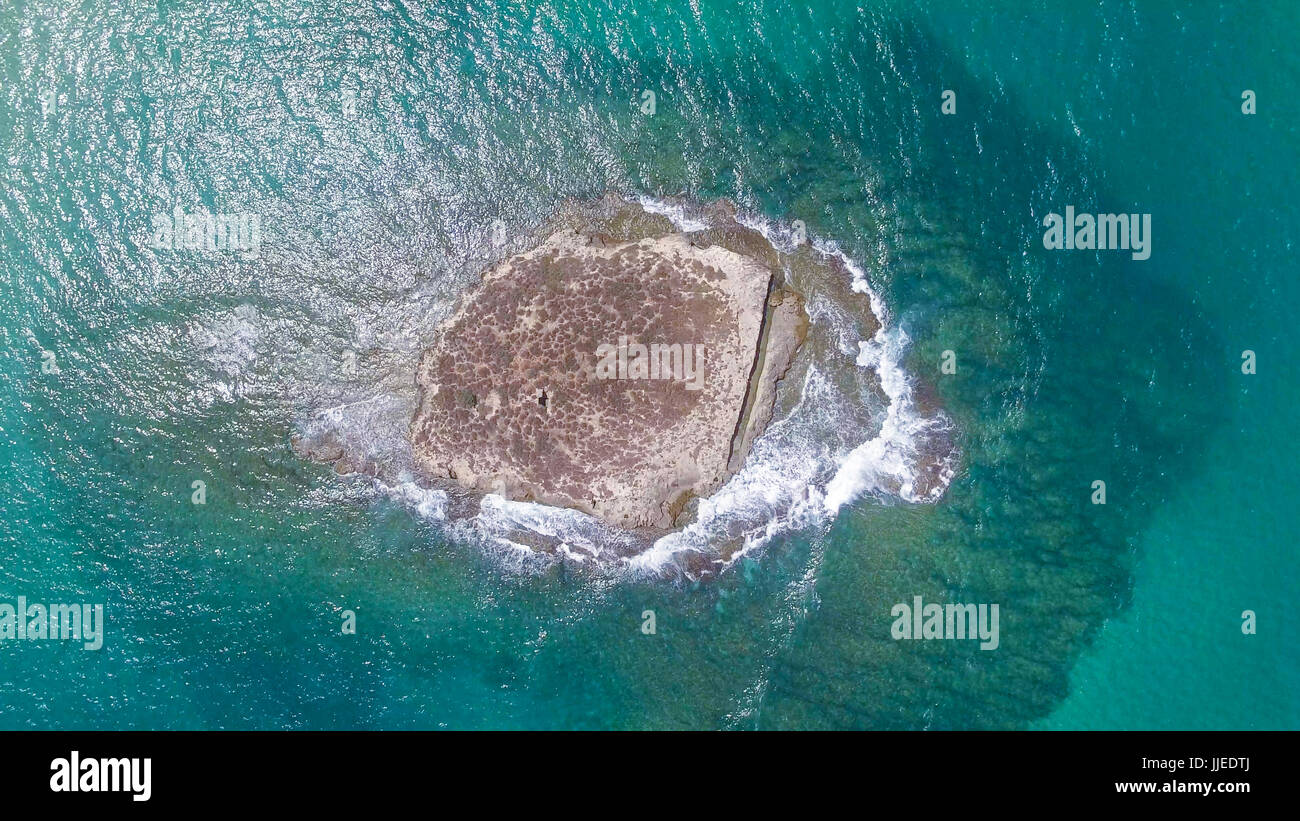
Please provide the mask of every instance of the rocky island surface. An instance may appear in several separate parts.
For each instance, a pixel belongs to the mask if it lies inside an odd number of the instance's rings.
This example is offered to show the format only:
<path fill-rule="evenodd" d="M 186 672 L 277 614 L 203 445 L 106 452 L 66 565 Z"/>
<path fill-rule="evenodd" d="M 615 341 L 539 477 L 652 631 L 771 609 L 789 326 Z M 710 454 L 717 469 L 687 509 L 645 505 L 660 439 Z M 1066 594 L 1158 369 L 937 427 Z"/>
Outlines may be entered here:
<path fill-rule="evenodd" d="M 504 259 L 484 274 L 480 285 L 465 295 L 420 359 L 415 377 L 420 397 L 409 431 L 416 465 L 431 478 L 453 480 L 468 490 L 581 510 L 619 528 L 673 529 L 690 520 L 693 500 L 711 495 L 741 466 L 753 442 L 771 419 L 776 385 L 789 368 L 809 328 L 802 297 L 786 285 L 761 236 L 741 226 L 684 234 L 663 218 L 615 197 L 570 208 L 535 247 Z"/>

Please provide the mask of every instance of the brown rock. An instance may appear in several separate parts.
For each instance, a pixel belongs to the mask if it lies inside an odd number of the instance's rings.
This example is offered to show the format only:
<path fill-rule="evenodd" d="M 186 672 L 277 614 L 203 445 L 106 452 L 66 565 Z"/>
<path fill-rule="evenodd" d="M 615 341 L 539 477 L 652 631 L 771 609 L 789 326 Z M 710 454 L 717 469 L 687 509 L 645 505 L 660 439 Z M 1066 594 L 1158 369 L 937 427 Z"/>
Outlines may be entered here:
<path fill-rule="evenodd" d="M 668 529 L 679 524 L 692 498 L 708 496 L 738 470 L 753 441 L 770 419 L 777 380 L 786 372 L 808 326 L 800 297 L 782 286 L 769 261 L 658 229 L 643 239 L 625 228 L 599 234 L 560 229 L 533 250 L 508 259 L 494 268 L 442 326 L 438 342 L 423 354 L 415 376 L 421 397 L 410 428 L 416 463 L 431 476 L 454 479 L 468 489 L 582 510 L 620 527 Z"/>

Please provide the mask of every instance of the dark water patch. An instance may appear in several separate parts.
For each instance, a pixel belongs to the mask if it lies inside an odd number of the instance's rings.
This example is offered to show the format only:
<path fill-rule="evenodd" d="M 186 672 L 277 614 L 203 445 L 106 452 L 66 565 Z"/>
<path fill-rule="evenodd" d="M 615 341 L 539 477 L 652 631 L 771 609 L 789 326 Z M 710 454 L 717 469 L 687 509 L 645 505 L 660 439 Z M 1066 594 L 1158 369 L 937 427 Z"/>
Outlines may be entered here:
<path fill-rule="evenodd" d="M 908 364 L 933 386 L 962 429 L 966 468 L 941 506 L 919 514 L 863 507 L 842 522 L 817 587 L 822 606 L 774 668 L 762 726 L 1016 727 L 1046 714 L 1066 694 L 1068 671 L 1080 650 L 1127 601 L 1131 590 L 1132 547 L 1169 489 L 1200 471 L 1201 444 L 1225 416 L 1218 406 L 1227 374 L 1215 333 L 1175 279 L 1179 260 L 1157 252 L 1149 262 L 1131 261 L 1126 254 L 1046 253 L 1041 244 L 1041 215 L 1070 203 L 1082 210 L 1144 211 L 1143 203 L 1116 203 L 1086 182 L 1097 175 L 1073 149 L 1044 136 L 1030 111 L 1007 94 L 986 92 L 920 25 L 903 23 L 887 39 L 894 66 L 918 93 L 918 137 L 909 172 L 897 179 L 900 207 L 886 232 L 908 239 L 888 247 L 888 264 L 880 275 L 917 346 Z M 889 638 L 890 607 L 915 595 L 932 602 L 1000 602 L 1002 647 L 984 653 L 972 642 L 896 642 Z M 942 117 L 932 89 L 960 87 L 962 117 Z M 958 373 L 945 377 L 939 369 L 945 349 L 957 353 Z M 1093 480 L 1107 482 L 1107 505 L 1091 504 Z M 897 138 L 891 126 L 875 136 L 874 145 L 887 146 Z M 885 94 L 886 104 L 907 107 L 908 99 Z M 1176 216 L 1156 213 L 1157 249 L 1160 222 Z M 808 652 L 831 643 L 836 652 Z"/>

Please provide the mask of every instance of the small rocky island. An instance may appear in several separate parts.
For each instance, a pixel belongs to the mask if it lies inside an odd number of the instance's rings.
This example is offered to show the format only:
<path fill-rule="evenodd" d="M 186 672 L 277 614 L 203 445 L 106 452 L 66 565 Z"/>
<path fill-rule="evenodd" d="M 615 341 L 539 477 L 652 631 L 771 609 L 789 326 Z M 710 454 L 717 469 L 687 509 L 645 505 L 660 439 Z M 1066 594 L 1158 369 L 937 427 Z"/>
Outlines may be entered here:
<path fill-rule="evenodd" d="M 290 434 L 289 443 L 301 457 L 331 464 L 337 474 L 372 478 L 379 490 L 490 550 L 510 567 L 530 566 L 534 557 L 555 556 L 577 565 L 635 568 L 702 579 L 788 527 L 823 520 L 860 495 L 890 495 L 912 503 L 938 502 L 960 463 L 953 427 L 928 386 L 907 376 L 899 358 L 906 339 L 888 333 L 877 296 L 848 257 L 803 241 L 770 243 L 784 228 L 740 217 L 729 201 L 633 200 L 611 194 L 598 200 L 566 200 L 534 231 L 470 246 L 470 259 L 452 261 L 428 292 L 399 291 L 398 344 L 367 344 L 355 333 L 341 340 L 359 347 L 358 367 L 338 378 L 304 383 L 308 413 Z"/>
<path fill-rule="evenodd" d="M 416 466 L 431 479 L 451 480 L 472 491 L 581 510 L 619 528 L 668 530 L 686 524 L 693 514 L 692 500 L 712 494 L 740 467 L 753 442 L 771 419 L 777 383 L 787 371 L 809 328 L 802 297 L 786 286 L 766 240 L 731 220 L 714 222 L 729 226 L 684 234 L 665 219 L 614 196 L 596 203 L 570 204 L 531 248 L 504 259 L 484 274 L 480 285 L 464 296 L 420 359 L 415 378 L 420 397 L 409 431 Z"/>

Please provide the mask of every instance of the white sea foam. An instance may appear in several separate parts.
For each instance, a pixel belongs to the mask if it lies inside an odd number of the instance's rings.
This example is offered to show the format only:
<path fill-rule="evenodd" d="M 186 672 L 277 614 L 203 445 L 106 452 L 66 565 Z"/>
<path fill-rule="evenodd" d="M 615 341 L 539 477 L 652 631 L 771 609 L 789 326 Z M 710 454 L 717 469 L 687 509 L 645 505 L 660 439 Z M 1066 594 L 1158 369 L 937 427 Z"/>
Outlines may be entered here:
<path fill-rule="evenodd" d="M 908 502 L 932 501 L 942 494 L 942 485 L 922 497 L 915 488 L 919 441 L 933 426 L 945 423 L 937 417 L 923 417 L 917 414 L 912 402 L 912 387 L 899 363 L 909 341 L 905 332 L 899 327 L 882 328 L 870 340 L 859 343 L 858 366 L 871 368 L 878 374 L 882 387 L 889 399 L 881 429 L 876 436 L 854 448 L 844 460 L 833 479 L 827 484 L 825 503 L 827 512 L 833 516 L 846 504 L 867 493 L 892 492 Z"/>
<path fill-rule="evenodd" d="M 679 231 L 690 233 L 704 230 L 709 227 L 709 223 L 692 217 L 687 214 L 687 209 L 682 205 L 659 200 L 646 196 L 640 196 L 635 199 L 645 211 L 667 217 Z"/>
<path fill-rule="evenodd" d="M 542 537 L 553 545 L 557 555 L 568 557 L 581 557 L 584 562 L 589 559 L 604 563 L 612 562 L 616 556 L 627 552 L 635 543 L 631 537 L 580 511 L 554 507 L 537 503 L 508 500 L 496 494 L 487 494 L 481 499 L 479 511 L 469 522 L 484 536 L 516 546 L 521 546 L 510 537 L 520 531 L 527 531 Z"/>
<path fill-rule="evenodd" d="M 203 389 L 195 391 L 195 398 L 210 405 L 213 400 L 232 401 L 247 395 L 254 377 L 254 369 L 263 332 L 264 320 L 254 306 L 245 304 L 215 316 L 190 328 L 189 336 L 202 361 L 211 372 Z"/>
<path fill-rule="evenodd" d="M 445 490 L 422 487 L 409 476 L 403 475 L 396 484 L 389 485 L 380 480 L 376 480 L 377 487 L 394 499 L 409 505 L 418 514 L 424 518 L 439 521 L 446 521 L 449 496 Z"/>

